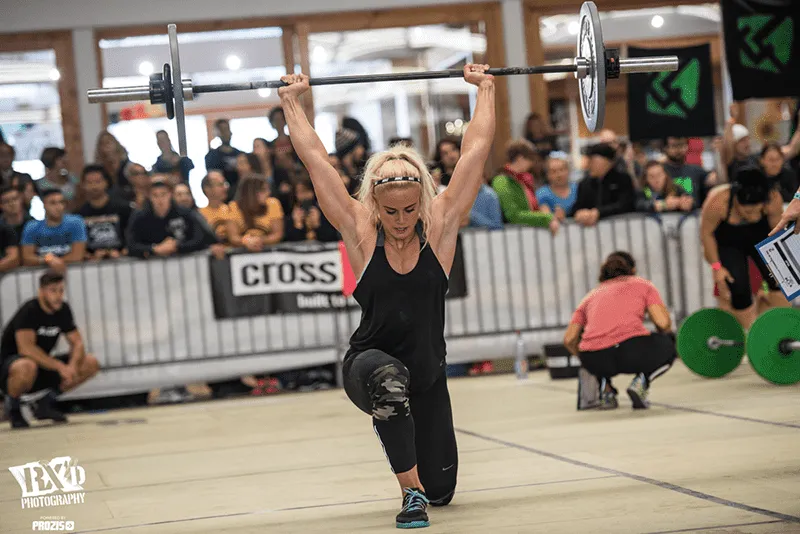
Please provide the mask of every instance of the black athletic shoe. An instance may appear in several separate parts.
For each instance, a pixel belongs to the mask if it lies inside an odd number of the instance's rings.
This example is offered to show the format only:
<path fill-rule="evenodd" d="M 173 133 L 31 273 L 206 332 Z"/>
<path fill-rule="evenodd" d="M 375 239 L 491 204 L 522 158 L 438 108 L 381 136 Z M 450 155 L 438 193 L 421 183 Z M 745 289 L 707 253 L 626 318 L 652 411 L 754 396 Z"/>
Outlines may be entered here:
<path fill-rule="evenodd" d="M 429 500 L 423 492 L 415 488 L 404 488 L 403 506 L 396 518 L 396 524 L 397 528 L 406 529 L 430 527 L 430 525 L 426 511 Z"/>
<path fill-rule="evenodd" d="M 64 413 L 60 411 L 57 407 L 55 394 L 51 392 L 36 403 L 34 415 L 39 420 L 51 420 L 56 423 L 67 423 L 67 418 Z"/>
<path fill-rule="evenodd" d="M 6 397 L 5 406 L 5 412 L 11 425 L 12 429 L 30 428 L 30 424 L 29 423 L 22 413 L 19 399 L 11 399 L 10 397 Z"/>

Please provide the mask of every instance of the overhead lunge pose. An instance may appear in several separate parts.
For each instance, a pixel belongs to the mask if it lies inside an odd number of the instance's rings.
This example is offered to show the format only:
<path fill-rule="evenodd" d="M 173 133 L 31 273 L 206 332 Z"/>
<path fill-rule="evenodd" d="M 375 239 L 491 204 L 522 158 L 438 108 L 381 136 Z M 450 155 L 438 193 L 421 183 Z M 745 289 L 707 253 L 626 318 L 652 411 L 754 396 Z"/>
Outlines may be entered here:
<path fill-rule="evenodd" d="M 494 79 L 485 73 L 487 65 L 465 65 L 464 79 L 479 88 L 473 118 L 463 138 L 461 154 L 448 188 L 437 197 L 432 177 L 419 153 L 401 145 L 372 156 L 367 163 L 357 201 L 349 196 L 336 170 L 330 165 L 326 149 L 304 115 L 298 96 L 309 88 L 307 75 L 288 75 L 281 79 L 290 86 L 278 89 L 295 150 L 310 173 L 322 212 L 342 235 L 353 270 L 360 277 L 354 295 L 362 308 L 362 320 L 350 341 L 343 368 L 346 394 L 358 408 L 369 414 L 402 491 L 403 505 L 395 520 L 398 528 L 428 527 L 427 504 L 448 505 L 455 492 L 457 468 L 457 449 L 445 372 L 444 312 L 449 273 L 454 257 L 460 221 L 468 214 L 483 182 L 484 166 L 492 145 L 495 128 Z"/>

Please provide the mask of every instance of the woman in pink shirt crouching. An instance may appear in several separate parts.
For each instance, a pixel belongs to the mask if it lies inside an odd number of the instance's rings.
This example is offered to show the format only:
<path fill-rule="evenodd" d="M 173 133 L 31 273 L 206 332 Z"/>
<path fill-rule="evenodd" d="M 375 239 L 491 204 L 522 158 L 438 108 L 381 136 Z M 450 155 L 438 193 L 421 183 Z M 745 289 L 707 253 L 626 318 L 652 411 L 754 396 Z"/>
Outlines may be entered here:
<path fill-rule="evenodd" d="M 617 390 L 611 385 L 611 378 L 621 373 L 636 374 L 627 391 L 635 409 L 648 408 L 647 394 L 651 382 L 670 368 L 677 355 L 670 315 L 657 289 L 651 282 L 636 275 L 635 261 L 629 253 L 619 251 L 611 254 L 602 265 L 599 280 L 600 284 L 583 299 L 574 313 L 564 337 L 564 344 L 571 353 L 579 355 L 583 367 L 599 379 L 601 395 L 599 409 L 613 409 L 618 407 Z M 659 331 L 652 334 L 644 325 L 646 313 Z"/>

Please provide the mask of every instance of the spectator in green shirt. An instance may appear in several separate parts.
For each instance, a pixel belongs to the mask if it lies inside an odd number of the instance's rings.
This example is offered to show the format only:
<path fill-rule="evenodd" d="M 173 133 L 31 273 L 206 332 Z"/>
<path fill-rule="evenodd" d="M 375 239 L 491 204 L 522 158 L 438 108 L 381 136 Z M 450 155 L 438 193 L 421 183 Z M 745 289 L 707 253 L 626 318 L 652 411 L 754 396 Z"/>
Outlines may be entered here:
<path fill-rule="evenodd" d="M 554 234 L 558 231 L 560 224 L 553 214 L 540 211 L 535 192 L 534 178 L 531 172 L 536 160 L 539 156 L 533 144 L 524 139 L 511 141 L 507 148 L 507 162 L 492 181 L 492 188 L 497 192 L 504 218 L 507 223 L 547 228 Z"/>

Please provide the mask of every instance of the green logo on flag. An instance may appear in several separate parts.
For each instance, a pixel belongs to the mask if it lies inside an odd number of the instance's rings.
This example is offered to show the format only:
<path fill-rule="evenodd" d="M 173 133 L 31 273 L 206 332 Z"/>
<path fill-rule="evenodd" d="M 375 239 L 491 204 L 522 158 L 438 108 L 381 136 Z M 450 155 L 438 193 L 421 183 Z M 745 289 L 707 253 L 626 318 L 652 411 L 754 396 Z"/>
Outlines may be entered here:
<path fill-rule="evenodd" d="M 679 118 L 687 118 L 689 112 L 698 105 L 701 64 L 698 58 L 693 58 L 683 68 L 676 73 L 668 72 L 662 72 L 655 76 L 646 96 L 646 105 L 648 112 L 658 115 L 664 115 Z"/>
<path fill-rule="evenodd" d="M 739 30 L 747 30 L 740 52 L 740 59 L 742 66 L 773 73 L 779 73 L 782 67 L 788 63 L 791 56 L 794 29 L 792 18 L 786 18 L 781 21 L 770 15 L 753 15 L 737 19 L 737 26 Z"/>

